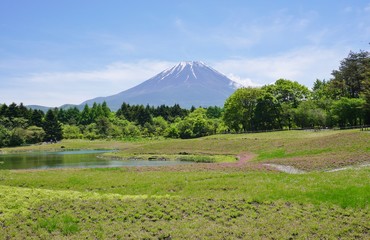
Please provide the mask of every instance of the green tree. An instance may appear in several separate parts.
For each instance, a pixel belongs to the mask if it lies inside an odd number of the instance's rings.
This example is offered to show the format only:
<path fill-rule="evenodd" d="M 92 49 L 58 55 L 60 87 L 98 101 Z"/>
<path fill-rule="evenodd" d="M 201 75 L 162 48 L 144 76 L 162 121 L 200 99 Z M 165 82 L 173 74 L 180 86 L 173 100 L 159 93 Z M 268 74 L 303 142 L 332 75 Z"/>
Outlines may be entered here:
<path fill-rule="evenodd" d="M 332 108 L 333 115 L 334 115 L 339 125 L 339 126 L 344 127 L 348 125 L 355 126 L 363 123 L 364 117 L 364 109 L 363 107 L 365 103 L 365 100 L 360 98 L 350 98 L 342 97 L 342 98 L 334 102 Z"/>
<path fill-rule="evenodd" d="M 26 141 L 26 130 L 22 128 L 16 127 L 11 132 L 9 143 L 9 146 L 15 147 L 13 146 L 19 146 L 25 143 Z"/>
<path fill-rule="evenodd" d="M 94 122 L 95 120 L 103 115 L 102 109 L 100 103 L 99 105 L 95 102 L 94 101 L 93 105 L 90 110 L 90 117 L 89 115 L 90 122 Z"/>
<path fill-rule="evenodd" d="M 255 130 L 256 126 L 254 119 L 255 109 L 259 98 L 262 94 L 262 90 L 258 88 L 238 88 L 226 101 L 224 107 L 224 114 L 223 119 L 226 125 L 229 129 L 237 132 L 241 131 L 246 131 Z"/>
<path fill-rule="evenodd" d="M 5 115 L 11 119 L 16 117 L 20 117 L 20 116 L 17 105 L 16 103 L 11 103 L 8 107 L 6 113 L 8 115 Z"/>
<path fill-rule="evenodd" d="M 0 123 L 0 148 L 3 147 L 9 146 L 10 136 L 11 135 L 9 130 L 2 125 Z"/>
<path fill-rule="evenodd" d="M 26 143 L 29 143 L 33 144 L 37 143 L 42 142 L 45 136 L 45 132 L 42 127 L 35 126 L 31 126 L 26 129 Z"/>
<path fill-rule="evenodd" d="M 139 128 L 133 123 L 128 121 L 127 124 L 123 130 L 123 137 L 130 137 L 128 138 L 136 137 L 140 136 L 140 132 L 141 133 Z"/>
<path fill-rule="evenodd" d="M 208 118 L 215 119 L 220 118 L 222 117 L 223 109 L 221 107 L 215 106 L 211 106 L 206 109 L 207 110 L 206 114 Z"/>
<path fill-rule="evenodd" d="M 336 92 L 337 97 L 359 98 L 361 94 L 366 91 L 366 87 L 369 83 L 370 79 L 368 73 L 370 70 L 370 55 L 368 51 L 361 51 L 357 53 L 351 51 L 348 56 L 348 57 L 341 61 L 340 65 L 339 70 L 333 70 L 332 74 L 334 78 L 331 81 L 331 86 Z"/>
<path fill-rule="evenodd" d="M 170 114 L 170 119 L 167 119 L 173 122 L 177 117 L 183 118 L 187 116 L 189 113 L 189 111 L 188 110 L 184 109 L 181 108 L 179 104 L 175 104 L 175 105 L 169 108 Z M 196 109 L 195 108 L 191 110 L 190 111 L 191 112 L 192 112 Z"/>
<path fill-rule="evenodd" d="M 152 117 L 148 108 L 144 108 L 144 106 L 143 105 L 139 105 L 135 113 L 135 120 L 139 125 L 144 126 L 145 123 L 152 123 Z"/>
<path fill-rule="evenodd" d="M 29 120 L 31 116 L 32 112 L 32 110 L 30 110 L 26 107 L 22 104 L 24 103 L 20 103 L 20 105 L 18 107 L 18 111 L 19 117 L 25 118 L 25 119 Z"/>
<path fill-rule="evenodd" d="M 193 137 L 194 136 L 192 122 L 188 120 L 183 120 L 177 124 L 178 133 L 180 138 L 184 139 L 188 139 Z"/>
<path fill-rule="evenodd" d="M 207 113 L 206 109 L 202 108 L 198 108 L 189 114 L 185 119 L 189 119 L 192 123 L 193 133 L 193 137 L 200 137 L 204 136 L 211 135 L 214 131 L 212 123 L 208 118 L 206 114 Z"/>
<path fill-rule="evenodd" d="M 199 109 L 196 109 L 192 112 L 186 117 L 182 120 L 181 120 L 176 124 L 178 132 L 179 137 L 184 139 L 188 138 L 192 138 L 205 136 L 210 135 L 216 132 L 215 126 L 211 120 L 207 117 L 206 113 L 206 109 L 202 108 L 197 108 Z M 169 133 L 173 137 L 177 135 L 175 129 L 172 129 L 171 132 L 167 132 L 168 135 Z"/>
<path fill-rule="evenodd" d="M 179 128 L 178 130 L 178 125 L 177 123 L 173 123 L 166 129 L 165 133 L 165 137 L 174 138 L 178 138 L 180 137 Z"/>
<path fill-rule="evenodd" d="M 165 132 L 168 127 L 168 122 L 161 116 L 157 116 L 159 117 L 154 117 L 152 122 L 153 130 L 153 135 L 158 136 L 163 136 Z"/>
<path fill-rule="evenodd" d="M 280 129 L 282 128 L 281 121 L 281 106 L 280 104 L 274 96 L 270 93 L 265 92 L 259 97 L 258 97 L 256 106 L 255 111 L 255 116 L 256 128 L 259 130 L 265 130 Z"/>
<path fill-rule="evenodd" d="M 98 132 L 100 136 L 104 137 L 108 137 L 109 135 L 110 130 L 112 126 L 112 124 L 107 117 L 101 116 L 97 118 L 95 122 L 96 122 L 96 127 Z"/>
<path fill-rule="evenodd" d="M 11 119 L 11 122 L 12 128 L 17 128 L 17 127 L 21 128 L 25 128 L 30 125 L 29 124 L 27 119 L 22 117 L 15 117 Z"/>
<path fill-rule="evenodd" d="M 303 102 L 295 109 L 294 114 L 294 119 L 296 124 L 302 128 L 322 127 L 326 126 L 326 111 L 316 106 L 314 101 L 306 101 L 304 102 Z"/>
<path fill-rule="evenodd" d="M 45 117 L 43 124 L 43 128 L 45 132 L 45 136 L 44 140 L 47 141 L 60 141 L 63 137 L 62 133 L 62 129 L 61 124 L 60 124 L 54 111 L 50 109 L 49 109 L 46 114 Z"/>
<path fill-rule="evenodd" d="M 309 98 L 310 96 L 310 92 L 308 88 L 298 83 L 299 82 L 283 79 L 279 79 L 273 84 L 262 87 L 263 90 L 272 94 L 281 104 L 286 103 L 290 104 L 294 109 L 298 106 L 300 102 Z"/>
<path fill-rule="evenodd" d="M 116 116 L 122 119 L 127 119 L 125 120 L 131 121 L 133 120 L 131 112 L 131 106 L 128 104 L 124 102 L 123 102 L 120 108 L 116 113 Z"/>
<path fill-rule="evenodd" d="M 83 133 L 84 137 L 91 140 L 98 139 L 100 138 L 99 132 L 97 128 L 96 123 L 92 123 L 88 125 L 85 128 Z"/>
<path fill-rule="evenodd" d="M 334 95 L 334 93 L 330 87 L 330 83 L 325 80 L 321 80 L 317 79 L 316 80 L 313 85 L 312 92 L 312 99 L 316 101 L 319 101 L 323 99 L 332 99 Z"/>
<path fill-rule="evenodd" d="M 0 126 L 2 126 L 7 129 L 9 129 L 13 128 L 13 124 L 9 118 L 7 117 L 0 116 Z"/>
<path fill-rule="evenodd" d="M 79 123 L 86 126 L 86 125 L 90 125 L 88 124 L 92 123 L 91 115 L 89 106 L 86 104 L 83 109 L 80 116 Z"/>
<path fill-rule="evenodd" d="M 167 121 L 173 120 L 171 118 L 170 108 L 168 106 L 164 105 L 161 105 L 157 107 L 154 112 L 153 116 L 156 117 L 160 116 L 164 118 Z"/>
<path fill-rule="evenodd" d="M 67 124 L 62 126 L 63 132 L 63 138 L 66 139 L 79 139 L 83 136 L 79 127 L 74 125 L 69 125 Z"/>
<path fill-rule="evenodd" d="M 31 117 L 30 124 L 31 125 L 39 127 L 42 127 L 42 121 L 44 117 L 44 112 L 40 110 L 33 110 Z"/>
<path fill-rule="evenodd" d="M 0 104 L 0 117 L 8 117 L 8 106 L 5 104 Z"/>
<path fill-rule="evenodd" d="M 111 115 L 111 111 L 106 102 L 105 100 L 102 104 L 102 108 L 103 114 L 104 117 L 109 118 Z"/>
<path fill-rule="evenodd" d="M 58 115 L 58 119 L 61 123 L 65 124 L 74 125 L 78 124 L 80 119 L 80 112 L 77 107 L 72 107 L 74 108 L 69 108 L 65 110 L 61 109 L 59 110 Z"/>
<path fill-rule="evenodd" d="M 281 106 L 281 122 L 283 127 L 288 127 L 288 129 L 293 129 L 291 128 L 296 127 L 294 121 L 294 108 L 288 103 L 282 103 Z"/>

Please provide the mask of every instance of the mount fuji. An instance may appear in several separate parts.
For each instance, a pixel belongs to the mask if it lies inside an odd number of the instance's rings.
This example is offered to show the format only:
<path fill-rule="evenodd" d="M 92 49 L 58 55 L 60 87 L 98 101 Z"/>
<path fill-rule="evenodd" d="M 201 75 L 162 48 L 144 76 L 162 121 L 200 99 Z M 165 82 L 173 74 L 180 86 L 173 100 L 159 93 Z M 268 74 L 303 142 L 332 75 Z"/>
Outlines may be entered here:
<path fill-rule="evenodd" d="M 118 110 L 124 102 L 131 104 L 139 104 L 157 106 L 164 104 L 170 106 L 178 103 L 182 107 L 189 108 L 192 106 L 198 107 L 219 106 L 223 106 L 225 100 L 238 88 L 242 86 L 229 78 L 201 62 L 193 61 L 190 62 L 181 62 L 173 67 L 162 72 L 142 83 L 134 87 L 127 90 L 111 96 L 94 98 L 83 102 L 80 106 L 87 104 L 90 106 L 95 102 L 100 103 L 106 102 L 110 109 L 114 111 Z"/>

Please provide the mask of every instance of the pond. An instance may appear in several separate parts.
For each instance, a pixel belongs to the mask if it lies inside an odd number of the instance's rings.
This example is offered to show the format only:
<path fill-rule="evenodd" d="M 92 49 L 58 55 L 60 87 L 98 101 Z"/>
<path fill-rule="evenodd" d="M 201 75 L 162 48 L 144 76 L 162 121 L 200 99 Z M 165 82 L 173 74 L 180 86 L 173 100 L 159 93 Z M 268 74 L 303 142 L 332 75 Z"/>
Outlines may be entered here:
<path fill-rule="evenodd" d="M 103 150 L 82 150 L 78 151 L 45 152 L 20 153 L 16 154 L 0 154 L 0 169 L 45 169 L 68 168 L 92 168 L 111 167 L 134 166 L 163 166 L 185 164 L 189 164 L 189 162 L 173 161 L 159 161 L 137 160 L 114 160 L 99 158 L 98 156 L 103 153 L 111 151 Z"/>

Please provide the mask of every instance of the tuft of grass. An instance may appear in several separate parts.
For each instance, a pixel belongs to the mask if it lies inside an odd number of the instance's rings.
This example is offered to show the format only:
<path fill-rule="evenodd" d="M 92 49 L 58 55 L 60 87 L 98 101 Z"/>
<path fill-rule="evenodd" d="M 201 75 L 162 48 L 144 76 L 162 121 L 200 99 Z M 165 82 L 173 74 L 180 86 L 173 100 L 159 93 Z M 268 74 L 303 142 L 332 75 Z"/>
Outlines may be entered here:
<path fill-rule="evenodd" d="M 39 219 L 38 220 L 38 227 L 46 229 L 49 233 L 50 233 L 54 232 L 57 228 L 58 223 L 58 219 L 54 218 L 41 218 Z"/>
<path fill-rule="evenodd" d="M 260 161 L 268 160 L 269 159 L 282 158 L 286 156 L 286 151 L 283 149 L 278 149 L 268 152 L 263 152 L 259 154 L 257 160 Z"/>
<path fill-rule="evenodd" d="M 285 149 L 280 149 L 274 150 L 270 152 L 263 152 L 258 155 L 257 161 L 263 161 L 272 159 L 283 158 L 300 157 L 304 157 L 308 156 L 317 155 L 330 152 L 333 151 L 329 148 L 324 148 L 322 149 L 311 149 L 299 151 L 295 151 L 293 152 L 287 153 Z"/>
<path fill-rule="evenodd" d="M 182 156 L 178 158 L 181 161 L 186 161 L 200 163 L 212 163 L 216 162 L 216 160 L 210 156 Z"/>
<path fill-rule="evenodd" d="M 52 233 L 56 231 L 60 231 L 64 236 L 76 234 L 78 232 L 79 232 L 78 220 L 72 216 L 68 214 L 64 214 L 59 216 L 58 215 L 50 217 L 42 218 L 38 219 L 38 227 L 46 229 L 49 233 Z"/>
<path fill-rule="evenodd" d="M 66 215 L 62 215 L 60 219 L 60 224 L 61 224 L 60 228 L 63 235 L 71 235 L 76 233 L 79 231 L 78 220 L 73 217 L 73 216 L 64 214 Z"/>

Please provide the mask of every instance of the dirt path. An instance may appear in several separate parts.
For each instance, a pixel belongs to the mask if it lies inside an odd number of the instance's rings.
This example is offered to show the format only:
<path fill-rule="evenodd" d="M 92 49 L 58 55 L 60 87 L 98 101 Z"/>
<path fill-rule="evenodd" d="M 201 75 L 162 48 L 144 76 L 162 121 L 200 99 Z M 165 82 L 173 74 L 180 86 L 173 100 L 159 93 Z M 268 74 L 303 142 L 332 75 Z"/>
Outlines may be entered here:
<path fill-rule="evenodd" d="M 240 160 L 236 163 L 239 164 L 246 164 L 244 163 L 248 162 L 256 156 L 255 154 L 249 153 L 244 153 L 237 155 L 237 158 Z"/>
<path fill-rule="evenodd" d="M 207 164 L 209 169 L 213 169 L 228 168 L 241 168 L 246 167 L 251 159 L 253 159 L 256 155 L 252 153 L 241 153 L 236 156 L 238 159 L 238 161 L 234 162 L 216 163 L 211 164 Z"/>
<path fill-rule="evenodd" d="M 250 153 L 242 153 L 235 156 L 239 159 L 238 160 L 237 162 L 229 163 L 219 163 L 215 164 L 217 165 L 225 167 L 242 167 L 246 165 L 251 159 L 252 159 L 257 155 Z"/>

